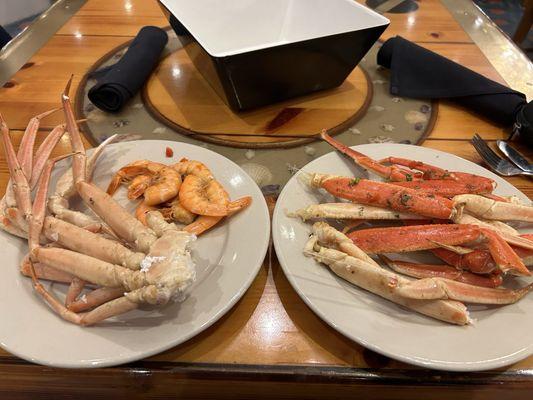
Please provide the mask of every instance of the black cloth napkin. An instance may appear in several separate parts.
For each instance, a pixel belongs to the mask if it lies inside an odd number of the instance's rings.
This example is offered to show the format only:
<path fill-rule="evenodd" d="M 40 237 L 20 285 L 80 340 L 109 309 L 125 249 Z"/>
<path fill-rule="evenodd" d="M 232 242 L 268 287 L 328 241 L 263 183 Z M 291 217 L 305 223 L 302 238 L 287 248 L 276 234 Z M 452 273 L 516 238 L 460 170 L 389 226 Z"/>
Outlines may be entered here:
<path fill-rule="evenodd" d="M 91 102 L 99 108 L 105 111 L 112 112 L 118 112 L 128 101 L 132 97 L 140 90 L 146 80 L 157 64 L 162 51 L 168 41 L 168 37 L 165 31 L 155 26 L 146 26 L 141 29 L 122 58 L 115 64 L 109 68 L 106 72 L 89 91 L 88 96 Z"/>
<path fill-rule="evenodd" d="M 508 126 L 516 125 L 519 114 L 525 118 L 530 118 L 533 127 L 533 102 L 528 105 L 524 94 L 489 79 L 465 67 L 398 36 L 385 41 L 377 55 L 378 64 L 391 70 L 390 89 L 391 94 L 398 96 L 417 98 L 448 99 L 469 109 L 483 116 L 496 123 Z M 530 135 L 533 142 L 533 130 Z"/>
<path fill-rule="evenodd" d="M 12 38 L 10 34 L 0 25 L 0 49 L 4 47 Z"/>

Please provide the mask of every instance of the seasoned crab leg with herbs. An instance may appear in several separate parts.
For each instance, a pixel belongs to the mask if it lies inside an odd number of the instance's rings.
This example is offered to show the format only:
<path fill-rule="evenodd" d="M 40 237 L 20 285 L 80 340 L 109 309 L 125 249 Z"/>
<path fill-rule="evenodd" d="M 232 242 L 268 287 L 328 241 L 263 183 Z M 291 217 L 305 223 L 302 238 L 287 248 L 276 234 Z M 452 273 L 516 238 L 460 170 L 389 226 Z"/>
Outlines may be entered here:
<path fill-rule="evenodd" d="M 371 180 L 316 173 L 311 174 L 303 172 L 301 176 L 303 181 L 311 187 L 324 189 L 334 196 L 358 203 L 391 209 L 396 211 L 412 213 L 430 218 L 456 220 L 465 211 L 477 217 L 494 220 L 500 220 L 533 221 L 533 207 L 516 203 L 499 201 L 472 194 L 456 195 L 452 200 L 438 195 L 424 193 L 417 190 L 388 183 L 372 181 Z"/>
<path fill-rule="evenodd" d="M 429 194 L 421 193 L 413 189 L 405 188 L 388 183 L 380 182 L 357 178 L 353 178 L 315 173 L 308 175 L 309 183 L 311 187 L 324 189 L 332 195 L 357 203 L 379 207 L 386 208 L 405 213 L 411 213 L 430 218 L 443 219 L 451 219 L 455 217 L 457 211 L 452 201 L 446 198 Z"/>
<path fill-rule="evenodd" d="M 365 252 L 374 254 L 404 252 L 434 249 L 445 246 L 452 246 L 470 244 L 486 246 L 497 266 L 502 272 L 520 275 L 530 275 L 529 271 L 511 247 L 493 231 L 470 225 L 440 224 L 422 225 L 365 229 L 352 232 L 348 236 L 353 242 Z"/>
<path fill-rule="evenodd" d="M 365 155 L 337 141 L 327 134 L 326 130 L 322 130 L 320 137 L 329 144 L 341 153 L 352 159 L 355 163 L 365 169 L 370 170 L 377 175 L 391 181 L 401 181 L 418 180 L 422 179 L 422 174 L 404 170 L 393 165 L 391 166 L 385 166 Z"/>
<path fill-rule="evenodd" d="M 350 158 L 357 164 L 388 180 L 397 185 L 413 189 L 429 194 L 451 197 L 458 194 L 471 193 L 480 194 L 491 193 L 497 184 L 491 179 L 472 174 L 460 172 L 451 172 L 422 162 L 395 157 L 389 157 L 381 161 L 377 161 L 335 140 L 323 130 L 320 137 L 337 150 Z"/>

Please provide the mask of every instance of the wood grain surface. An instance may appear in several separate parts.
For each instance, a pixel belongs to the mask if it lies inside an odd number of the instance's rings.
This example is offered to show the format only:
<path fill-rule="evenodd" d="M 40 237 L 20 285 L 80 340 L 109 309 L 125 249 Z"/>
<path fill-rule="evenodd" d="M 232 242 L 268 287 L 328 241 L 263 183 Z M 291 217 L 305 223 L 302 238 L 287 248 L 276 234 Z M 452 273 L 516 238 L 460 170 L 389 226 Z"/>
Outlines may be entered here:
<path fill-rule="evenodd" d="M 146 360 L 126 366 L 96 371 L 56 370 L 26 363 L 0 350 L 0 398 L 31 398 L 40 392 L 42 398 L 164 398 L 170 396 L 205 398 L 209 397 L 300 398 L 337 398 L 355 394 L 371 398 L 420 398 L 420 385 L 431 398 L 524 398 L 533 388 L 533 357 L 500 371 L 474 374 L 447 374 L 417 368 L 388 359 L 365 349 L 332 330 L 308 309 L 291 287 L 273 255 L 265 263 L 250 289 L 230 312 L 206 331 L 180 346 Z M 155 0 L 88 0 L 86 4 L 0 91 L 0 110 L 12 128 L 12 136 L 17 146 L 27 121 L 31 116 L 57 106 L 60 94 L 70 74 L 75 74 L 73 93 L 85 72 L 104 54 L 133 37 L 143 25 L 167 26 Z M 393 22 L 381 39 L 399 34 L 493 79 L 502 81 L 488 61 L 438 0 L 423 0 L 417 13 L 386 15 Z M 435 128 L 423 146 L 449 152 L 477 163 L 482 162 L 468 141 L 476 131 L 492 141 L 506 137 L 506 130 L 450 103 L 441 102 Z M 528 179 L 517 177 L 508 180 L 532 199 L 533 187 Z M 53 125 L 63 121 L 58 114 L 43 121 L 38 138 L 39 144 Z M 8 178 L 3 150 L 0 154 L 0 191 L 4 191 Z M 53 154 L 70 152 L 68 141 L 63 139 Z M 533 156 L 532 150 L 520 147 L 529 157 Z"/>
<path fill-rule="evenodd" d="M 218 143 L 236 142 L 245 144 L 249 147 L 259 147 L 263 144 L 281 143 L 286 142 L 299 143 L 296 139 L 277 137 L 285 134 L 307 136 L 314 136 L 326 127 L 331 133 L 342 132 L 350 126 L 365 112 L 371 100 L 372 94 L 372 87 L 365 72 L 359 67 L 355 68 L 343 83 L 337 88 L 300 97 L 257 109 L 237 114 L 231 111 L 212 87 L 202 76 L 195 67 L 183 48 L 163 59 L 146 84 L 144 91 L 144 98 L 155 116 L 181 132 L 238 133 L 247 136 L 219 136 L 211 138 Z M 297 118 L 301 113 L 303 118 Z"/>
<path fill-rule="evenodd" d="M 425 42 L 436 43 L 472 43 L 472 40 L 459 24 L 449 13 L 445 7 L 437 0 L 415 2 L 419 6 L 417 11 L 406 13 L 387 13 L 383 14 L 392 22 L 382 36 L 383 40 L 399 35 L 411 41 L 421 43 Z M 360 4 L 365 4 L 365 0 L 357 0 Z M 461 10 L 456 10 L 456 12 L 461 12 Z"/>

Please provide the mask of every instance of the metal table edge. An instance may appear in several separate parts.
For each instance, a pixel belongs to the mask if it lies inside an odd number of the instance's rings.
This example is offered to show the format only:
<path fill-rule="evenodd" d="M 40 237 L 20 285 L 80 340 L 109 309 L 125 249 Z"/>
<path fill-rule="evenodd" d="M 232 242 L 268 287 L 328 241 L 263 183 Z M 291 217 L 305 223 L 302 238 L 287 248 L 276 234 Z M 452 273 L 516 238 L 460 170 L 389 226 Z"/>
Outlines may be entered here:
<path fill-rule="evenodd" d="M 90 377 L 91 373 L 99 373 L 109 371 L 119 375 L 140 377 L 144 376 L 149 377 L 167 376 L 201 380 L 217 380 L 316 383 L 382 385 L 409 386 L 415 385 L 428 387 L 443 386 L 459 386 L 504 385 L 531 385 L 533 381 L 533 371 L 524 369 L 503 371 L 488 371 L 463 373 L 413 368 L 361 368 L 327 365 L 278 364 L 274 365 L 219 363 L 198 363 L 159 361 L 144 360 L 121 366 L 98 369 L 59 369 L 36 365 L 14 357 L 5 357 L 0 362 L 0 370 L 14 366 L 26 367 L 40 371 L 40 374 L 66 371 L 68 376 L 78 375 L 84 377 Z"/>

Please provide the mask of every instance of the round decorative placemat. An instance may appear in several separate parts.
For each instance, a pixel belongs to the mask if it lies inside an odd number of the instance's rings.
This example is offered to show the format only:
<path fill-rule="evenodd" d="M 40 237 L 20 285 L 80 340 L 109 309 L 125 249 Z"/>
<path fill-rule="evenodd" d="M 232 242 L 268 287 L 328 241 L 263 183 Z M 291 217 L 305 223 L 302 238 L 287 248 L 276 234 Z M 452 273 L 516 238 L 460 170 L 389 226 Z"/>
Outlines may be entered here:
<path fill-rule="evenodd" d="M 191 131 L 185 126 L 178 127 L 156 116 L 142 94 L 137 94 L 120 113 L 112 114 L 99 110 L 88 100 L 87 93 L 106 69 L 120 59 L 126 50 L 128 42 L 110 52 L 97 62 L 80 83 L 76 97 L 76 111 L 79 117 L 88 119 L 80 126 L 86 137 L 95 145 L 116 133 L 138 134 L 142 139 L 158 139 L 189 143 L 206 147 L 233 160 L 253 175 L 265 194 L 275 194 L 287 181 L 293 172 L 315 158 L 333 150 L 330 146 L 318 140 L 291 137 L 291 124 L 296 127 L 296 122 L 303 123 L 306 116 L 312 116 L 311 112 L 297 112 L 289 107 L 269 106 L 281 114 L 276 122 L 274 112 L 274 128 L 284 127 L 283 134 L 273 128 L 271 135 L 278 136 L 275 143 L 264 143 L 260 146 L 235 140 L 235 136 L 226 134 L 227 138 L 219 139 Z M 336 130 L 338 139 L 348 145 L 382 142 L 390 142 L 414 144 L 422 142 L 432 129 L 437 113 L 437 107 L 428 101 L 394 97 L 389 94 L 389 72 L 376 64 L 376 54 L 382 43 L 376 43 L 363 59 L 351 78 L 362 80 L 356 74 L 363 74 L 370 87 L 365 102 L 359 112 L 352 106 L 353 114 Z M 169 56 L 186 57 L 185 53 L 180 51 L 181 45 L 173 31 L 169 30 L 169 41 L 162 56 L 163 64 Z M 327 101 L 320 96 L 340 96 L 334 92 L 342 87 L 308 96 L 318 96 L 323 105 Z M 301 98 L 282 103 L 298 104 L 306 98 Z M 263 108 L 246 113 L 263 113 Z M 356 99 L 348 99 L 348 104 L 355 104 Z M 181 64 L 177 64 L 180 70 L 173 73 L 181 75 Z M 228 114 L 241 119 L 240 114 Z M 179 157 L 179 145 L 174 150 Z M 207 110 L 203 117 L 209 118 Z M 263 117 L 262 124 L 269 118 Z"/>

